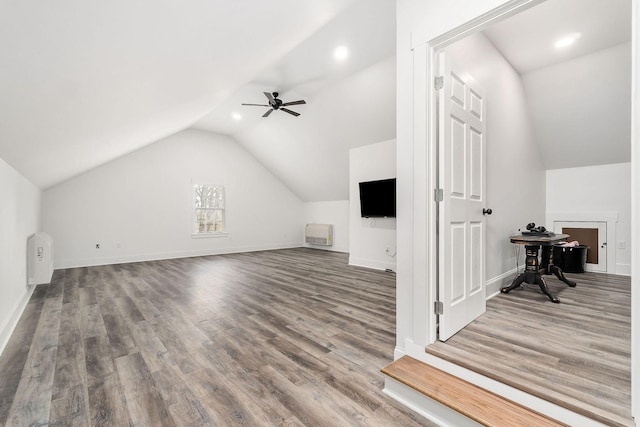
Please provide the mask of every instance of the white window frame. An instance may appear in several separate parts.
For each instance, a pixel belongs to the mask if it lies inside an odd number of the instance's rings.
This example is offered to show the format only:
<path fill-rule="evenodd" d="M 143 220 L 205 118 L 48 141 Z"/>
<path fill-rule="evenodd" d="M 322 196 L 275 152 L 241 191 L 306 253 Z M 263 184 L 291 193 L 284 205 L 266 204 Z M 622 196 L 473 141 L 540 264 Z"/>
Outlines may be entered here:
<path fill-rule="evenodd" d="M 226 201 L 225 186 L 220 184 L 200 183 L 192 183 L 191 190 L 191 238 L 223 237 L 228 235 L 226 228 Z M 209 187 L 216 194 L 215 198 L 202 202 L 197 190 L 204 187 Z M 214 217 L 216 212 L 220 212 L 220 226 L 216 228 L 217 221 Z"/>

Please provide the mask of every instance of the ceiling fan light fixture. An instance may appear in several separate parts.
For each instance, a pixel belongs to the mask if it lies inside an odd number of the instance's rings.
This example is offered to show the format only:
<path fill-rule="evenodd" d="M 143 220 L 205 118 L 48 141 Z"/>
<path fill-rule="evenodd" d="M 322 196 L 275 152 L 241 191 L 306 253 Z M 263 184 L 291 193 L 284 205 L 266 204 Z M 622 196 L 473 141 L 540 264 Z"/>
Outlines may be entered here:
<path fill-rule="evenodd" d="M 291 115 L 296 117 L 301 114 L 284 107 L 295 105 L 299 105 L 306 104 L 306 100 L 300 100 L 285 102 L 278 98 L 279 94 L 278 92 L 263 92 L 269 104 L 242 103 L 241 105 L 246 106 L 254 106 L 265 107 L 270 108 L 261 116 L 265 118 L 269 116 L 272 112 L 277 110 L 285 112 Z"/>
<path fill-rule="evenodd" d="M 334 58 L 338 61 L 343 61 L 347 59 L 349 55 L 349 51 L 347 47 L 343 45 L 339 45 L 341 46 L 336 47 L 334 51 Z"/>
<path fill-rule="evenodd" d="M 569 35 L 562 38 L 556 41 L 554 45 L 556 48 L 561 49 L 570 46 L 576 42 L 581 36 L 581 34 L 579 33 L 576 33 Z"/>

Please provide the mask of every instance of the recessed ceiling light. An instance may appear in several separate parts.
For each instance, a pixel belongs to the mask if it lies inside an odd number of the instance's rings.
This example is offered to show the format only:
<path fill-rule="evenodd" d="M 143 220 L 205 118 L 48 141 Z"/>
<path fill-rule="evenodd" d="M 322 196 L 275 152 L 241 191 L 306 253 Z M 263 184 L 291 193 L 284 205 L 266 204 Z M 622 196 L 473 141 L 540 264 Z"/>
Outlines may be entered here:
<path fill-rule="evenodd" d="M 575 41 L 579 39 L 582 35 L 579 33 L 575 33 L 568 36 L 562 38 L 557 41 L 556 40 L 555 47 L 558 48 L 562 48 L 567 47 L 575 43 Z"/>
<path fill-rule="evenodd" d="M 337 60 L 341 61 L 347 59 L 349 55 L 349 51 L 347 47 L 343 45 L 337 47 L 334 51 L 334 58 Z"/>
<path fill-rule="evenodd" d="M 239 113 L 235 112 L 234 111 L 231 115 L 233 119 L 237 120 L 238 121 L 242 119 L 242 117 Z"/>

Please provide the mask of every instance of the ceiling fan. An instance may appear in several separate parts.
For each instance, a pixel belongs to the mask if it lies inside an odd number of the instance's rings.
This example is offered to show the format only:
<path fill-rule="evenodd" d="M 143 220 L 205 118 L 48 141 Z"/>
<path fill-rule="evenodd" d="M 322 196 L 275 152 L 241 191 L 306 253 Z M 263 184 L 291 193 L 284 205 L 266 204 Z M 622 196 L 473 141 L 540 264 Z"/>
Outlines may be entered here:
<path fill-rule="evenodd" d="M 283 107 L 294 105 L 306 104 L 305 100 L 301 100 L 283 103 L 283 101 L 278 98 L 279 93 L 277 92 L 270 93 L 266 92 L 263 92 L 267 98 L 269 103 L 267 104 L 257 104 L 243 103 L 242 106 L 254 106 L 271 107 L 262 117 L 267 117 L 275 110 L 280 110 L 290 114 L 297 117 L 301 114 Z"/>

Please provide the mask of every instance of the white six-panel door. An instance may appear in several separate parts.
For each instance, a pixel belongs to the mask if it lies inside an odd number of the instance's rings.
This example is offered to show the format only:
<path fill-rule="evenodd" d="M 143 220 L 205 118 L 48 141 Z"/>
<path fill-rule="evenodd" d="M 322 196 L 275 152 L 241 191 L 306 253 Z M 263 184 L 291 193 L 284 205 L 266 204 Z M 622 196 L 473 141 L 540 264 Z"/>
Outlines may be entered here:
<path fill-rule="evenodd" d="M 474 84 L 468 76 L 463 77 L 453 69 L 445 52 L 441 53 L 439 59 L 440 74 L 443 78 L 443 86 L 439 91 L 438 120 L 439 154 L 440 159 L 439 186 L 443 192 L 443 200 L 439 204 L 439 282 L 438 297 L 443 311 L 439 318 L 438 339 L 445 341 L 485 311 L 485 223 L 483 213 L 486 200 L 485 180 L 486 148 L 485 125 L 486 106 L 483 91 Z"/>

